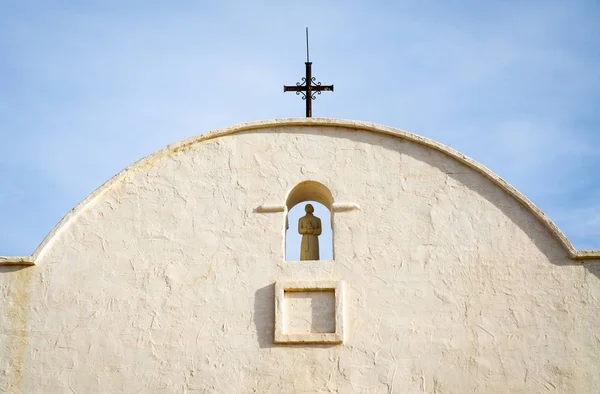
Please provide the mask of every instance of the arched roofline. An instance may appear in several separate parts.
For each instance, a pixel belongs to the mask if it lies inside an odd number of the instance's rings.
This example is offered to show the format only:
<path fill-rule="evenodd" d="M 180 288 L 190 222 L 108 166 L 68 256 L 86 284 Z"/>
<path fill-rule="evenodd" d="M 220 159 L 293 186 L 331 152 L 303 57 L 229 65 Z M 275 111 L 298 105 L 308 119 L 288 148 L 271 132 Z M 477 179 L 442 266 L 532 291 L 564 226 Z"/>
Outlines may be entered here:
<path fill-rule="evenodd" d="M 51 246 L 55 237 L 66 228 L 71 221 L 75 219 L 92 203 L 99 197 L 106 193 L 117 183 L 131 173 L 139 169 L 150 165 L 157 160 L 201 142 L 233 134 L 255 130 L 286 126 L 301 126 L 342 127 L 350 129 L 366 131 L 388 135 L 407 140 L 430 148 L 440 152 L 458 161 L 483 175 L 497 185 L 520 203 L 542 223 L 543 223 L 559 242 L 572 260 L 600 259 L 600 250 L 577 250 L 557 226 L 538 208 L 528 199 L 507 182 L 486 167 L 453 149 L 435 141 L 404 131 L 368 122 L 330 118 L 286 118 L 244 123 L 224 128 L 214 130 L 210 132 L 192 137 L 170 145 L 137 161 L 117 174 L 93 192 L 73 209 L 57 224 L 36 249 L 31 256 L 0 256 L 0 265 L 34 265 Z"/>

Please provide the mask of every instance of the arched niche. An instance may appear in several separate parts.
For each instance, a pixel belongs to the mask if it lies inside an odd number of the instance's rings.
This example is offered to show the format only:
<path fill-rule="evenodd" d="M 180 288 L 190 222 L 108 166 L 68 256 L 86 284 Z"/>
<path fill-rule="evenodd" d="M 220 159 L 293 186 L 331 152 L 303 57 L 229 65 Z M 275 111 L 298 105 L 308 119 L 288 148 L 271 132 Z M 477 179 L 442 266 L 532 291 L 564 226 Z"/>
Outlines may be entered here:
<path fill-rule="evenodd" d="M 317 203 L 321 205 L 328 211 L 323 214 L 319 214 L 319 210 L 316 205 L 315 215 L 321 219 L 321 224 L 323 228 L 323 232 L 319 239 L 320 260 L 333 260 L 334 256 L 333 235 L 334 228 L 333 221 L 333 197 L 331 191 L 324 185 L 315 181 L 303 181 L 290 190 L 286 199 L 284 239 L 284 260 L 289 261 L 300 261 L 300 255 L 296 256 L 287 256 L 291 238 L 297 239 L 301 239 L 301 235 L 297 234 L 297 219 L 291 224 L 292 228 L 290 228 L 289 217 L 289 213 L 296 207 L 304 202 Z M 325 216 L 329 216 L 329 221 L 325 220 Z M 326 252 L 330 249 L 330 253 Z"/>

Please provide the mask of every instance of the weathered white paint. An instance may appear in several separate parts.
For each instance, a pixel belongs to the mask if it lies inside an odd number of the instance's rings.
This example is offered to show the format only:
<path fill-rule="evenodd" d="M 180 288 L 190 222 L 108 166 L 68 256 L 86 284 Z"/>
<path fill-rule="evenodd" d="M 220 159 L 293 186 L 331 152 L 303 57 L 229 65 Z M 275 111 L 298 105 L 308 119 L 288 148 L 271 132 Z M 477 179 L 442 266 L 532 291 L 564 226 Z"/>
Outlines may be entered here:
<path fill-rule="evenodd" d="M 325 119 L 297 119 L 243 125 L 185 141 L 143 159 L 108 182 L 63 220 L 33 255 L 35 267 L 0 266 L 0 290 L 4 299 L 0 314 L 0 388 L 8 392 L 276 392 L 486 392 L 600 392 L 599 328 L 600 268 L 598 251 L 576 251 L 558 229 L 524 197 L 480 165 L 441 145 L 404 132 L 365 123 Z M 342 281 L 347 284 L 344 344 L 338 345 L 273 345 L 275 281 Z M 283 237 L 285 209 L 260 212 L 259 207 L 285 206 L 286 195 L 296 184 L 311 179 L 329 187 L 335 203 L 356 204 L 358 208 L 334 214 L 335 262 L 284 262 Z M 585 266 L 573 260 L 587 258 Z"/>

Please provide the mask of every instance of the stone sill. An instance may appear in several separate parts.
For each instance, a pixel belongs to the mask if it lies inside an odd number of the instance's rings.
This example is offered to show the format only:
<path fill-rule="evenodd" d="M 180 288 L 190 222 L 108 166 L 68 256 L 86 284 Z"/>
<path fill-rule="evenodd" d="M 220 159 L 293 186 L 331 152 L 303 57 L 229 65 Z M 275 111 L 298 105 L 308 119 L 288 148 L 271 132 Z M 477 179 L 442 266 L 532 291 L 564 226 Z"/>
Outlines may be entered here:
<path fill-rule="evenodd" d="M 35 265 L 34 258 L 31 256 L 0 256 L 0 266 L 28 266 Z"/>

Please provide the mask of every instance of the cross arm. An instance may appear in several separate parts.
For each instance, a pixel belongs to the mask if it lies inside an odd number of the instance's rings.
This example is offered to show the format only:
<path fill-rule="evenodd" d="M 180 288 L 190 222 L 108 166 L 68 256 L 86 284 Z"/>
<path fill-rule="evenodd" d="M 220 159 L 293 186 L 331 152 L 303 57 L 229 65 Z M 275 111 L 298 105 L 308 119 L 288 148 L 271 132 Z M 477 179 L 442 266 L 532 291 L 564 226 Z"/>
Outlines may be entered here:
<path fill-rule="evenodd" d="M 334 85 L 311 85 L 310 90 L 313 91 L 334 91 Z"/>
<path fill-rule="evenodd" d="M 305 91 L 307 90 L 306 86 L 288 86 L 284 85 L 284 92 L 293 91 Z"/>

